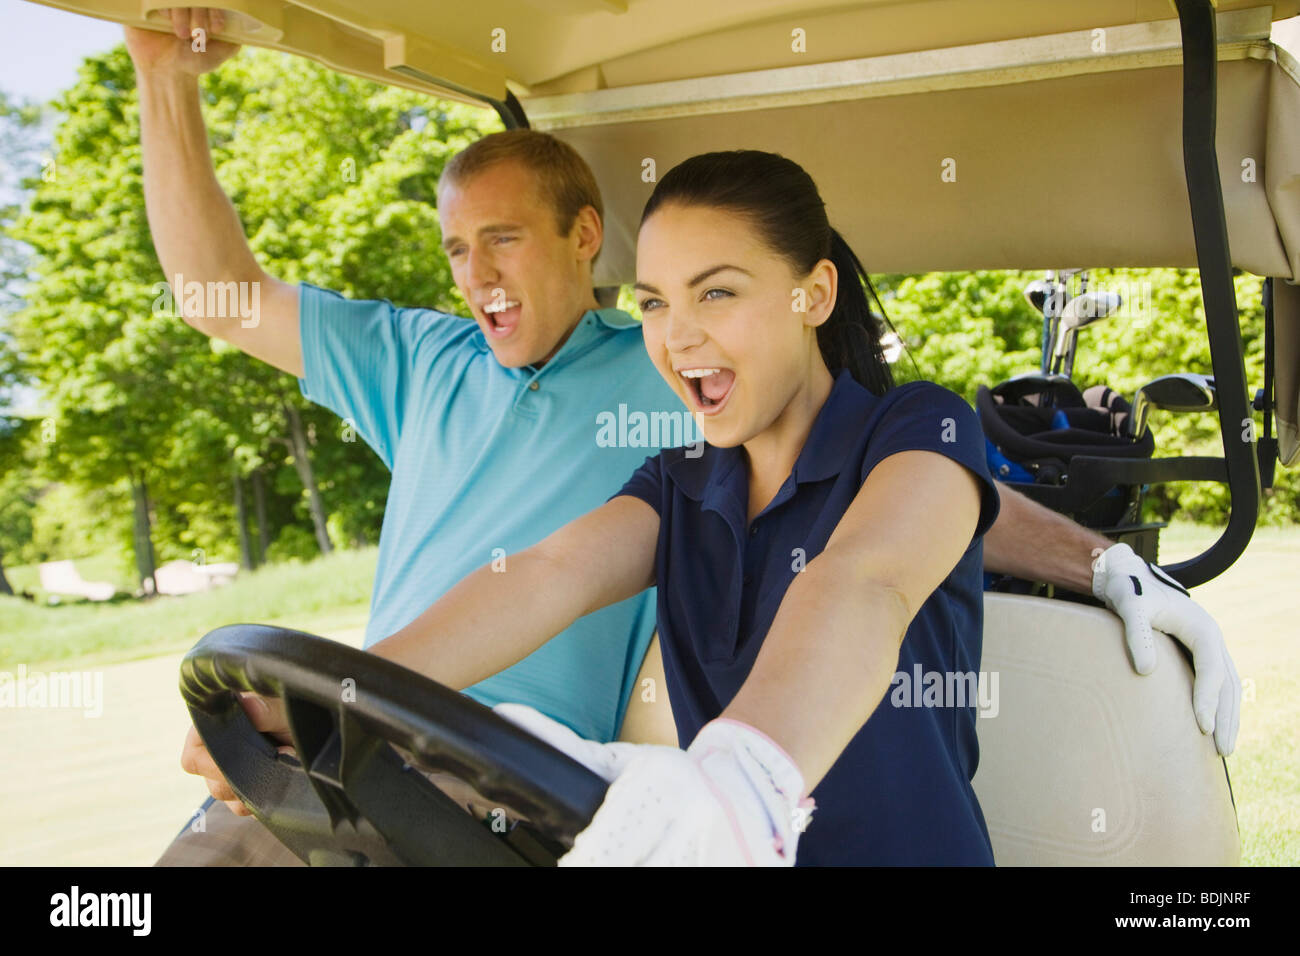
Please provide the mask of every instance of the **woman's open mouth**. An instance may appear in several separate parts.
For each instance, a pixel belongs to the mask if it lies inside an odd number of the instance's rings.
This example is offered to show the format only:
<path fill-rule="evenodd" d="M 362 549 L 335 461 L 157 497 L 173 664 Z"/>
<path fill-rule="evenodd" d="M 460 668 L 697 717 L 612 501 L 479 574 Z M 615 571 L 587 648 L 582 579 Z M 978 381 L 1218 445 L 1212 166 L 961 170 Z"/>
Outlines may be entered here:
<path fill-rule="evenodd" d="M 521 310 L 521 304 L 514 300 L 504 300 L 489 303 L 483 307 L 483 312 L 487 320 L 488 331 L 490 335 L 496 338 L 503 338 L 511 334 L 517 326 L 520 318 Z"/>
<path fill-rule="evenodd" d="M 733 370 L 719 367 L 697 367 L 677 370 L 685 384 L 686 390 L 692 397 L 696 411 L 708 416 L 719 414 L 727 402 L 735 384 L 735 374 Z"/>

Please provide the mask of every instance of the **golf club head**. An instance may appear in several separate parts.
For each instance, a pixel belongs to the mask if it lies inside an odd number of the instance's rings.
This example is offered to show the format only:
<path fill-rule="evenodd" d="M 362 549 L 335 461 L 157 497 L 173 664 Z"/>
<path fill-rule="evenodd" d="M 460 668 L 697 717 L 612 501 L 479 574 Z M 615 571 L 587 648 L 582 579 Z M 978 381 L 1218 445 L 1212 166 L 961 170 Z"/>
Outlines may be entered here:
<path fill-rule="evenodd" d="M 1174 412 L 1208 411 L 1217 408 L 1217 395 L 1212 377 L 1193 373 L 1179 373 L 1159 377 L 1143 387 L 1148 403 L 1155 407 Z"/>
<path fill-rule="evenodd" d="M 1122 302 L 1120 295 L 1114 292 L 1103 291 L 1099 292 L 1085 292 L 1066 303 L 1061 315 L 1053 350 L 1052 371 L 1062 371 L 1068 377 L 1072 372 L 1074 350 L 1077 346 L 1077 333 L 1078 329 L 1102 320 L 1118 310 Z M 1066 361 L 1062 370 L 1062 359 Z"/>
<path fill-rule="evenodd" d="M 1070 300 L 1063 309 L 1061 319 L 1063 325 L 1069 324 L 1072 328 L 1078 328 L 1106 318 L 1118 310 L 1122 302 L 1121 296 L 1117 292 L 1100 291 L 1096 292 L 1086 292 Z"/>
<path fill-rule="evenodd" d="M 1043 313 L 1046 300 L 1050 292 L 1050 288 L 1044 280 L 1038 279 L 1029 283 L 1023 291 L 1025 298 L 1038 312 Z"/>
<path fill-rule="evenodd" d="M 1195 373 L 1178 373 L 1160 377 L 1139 388 L 1134 401 L 1130 420 L 1132 437 L 1139 438 L 1145 430 L 1147 417 L 1151 408 L 1177 412 L 1211 411 L 1217 408 L 1217 394 L 1213 377 Z"/>

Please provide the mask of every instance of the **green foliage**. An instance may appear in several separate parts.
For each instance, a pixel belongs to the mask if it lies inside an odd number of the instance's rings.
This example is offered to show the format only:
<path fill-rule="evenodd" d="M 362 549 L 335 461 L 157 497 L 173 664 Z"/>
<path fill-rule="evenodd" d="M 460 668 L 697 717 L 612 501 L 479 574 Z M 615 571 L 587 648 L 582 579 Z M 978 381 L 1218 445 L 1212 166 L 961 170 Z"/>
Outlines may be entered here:
<path fill-rule="evenodd" d="M 286 525 L 269 547 L 267 553 L 268 560 L 272 562 L 299 561 L 310 560 L 321 555 L 313 533 L 298 525 Z"/>
<path fill-rule="evenodd" d="M 22 302 L 20 292 L 27 273 L 29 250 L 2 230 L 19 214 L 19 205 L 9 201 L 18 191 L 20 186 L 39 172 L 40 129 L 45 116 L 44 108 L 37 104 L 11 101 L 4 91 L 0 89 L 0 311 L 10 311 Z M 4 391 L 16 369 L 13 363 L 14 355 L 0 329 L 0 408 L 4 403 Z"/>
<path fill-rule="evenodd" d="M 119 493 L 117 488 L 87 489 L 64 483 L 56 483 L 46 488 L 36 503 L 33 516 L 32 561 L 41 561 L 76 557 L 103 550 L 115 542 L 116 525 L 104 522 L 103 515 L 113 512 L 114 499 Z"/>
<path fill-rule="evenodd" d="M 39 496 L 41 482 L 34 469 L 35 447 L 33 436 L 36 422 L 8 416 L 0 416 L 0 567 L 32 560 L 33 517 Z"/>
<path fill-rule="evenodd" d="M 938 382 L 973 402 L 977 384 L 992 384 L 1037 365 L 1039 317 L 1020 292 L 1034 275 L 1014 272 L 985 272 L 981 273 L 931 273 L 917 276 L 887 277 L 877 286 L 888 316 L 913 357 L 922 377 Z M 918 377 L 910 362 L 904 358 L 893 366 L 896 379 L 901 382 Z"/>

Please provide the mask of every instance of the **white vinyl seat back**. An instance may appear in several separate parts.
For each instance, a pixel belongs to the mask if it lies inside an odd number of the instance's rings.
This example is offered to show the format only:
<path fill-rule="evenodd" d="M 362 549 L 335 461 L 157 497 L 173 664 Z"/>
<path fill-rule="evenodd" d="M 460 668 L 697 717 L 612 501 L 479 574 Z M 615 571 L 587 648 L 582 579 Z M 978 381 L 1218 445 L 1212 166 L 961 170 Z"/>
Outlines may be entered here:
<path fill-rule="evenodd" d="M 981 672 L 989 693 L 976 724 L 981 756 L 973 783 L 991 836 L 996 865 L 1239 865 L 1240 837 L 1225 766 L 1209 735 L 1202 735 L 1192 714 L 1192 669 L 1180 646 L 1161 632 L 1155 632 L 1158 666 L 1152 674 L 1140 677 L 1131 667 L 1120 619 L 1106 610 L 1058 600 L 988 592 L 986 596 Z"/>

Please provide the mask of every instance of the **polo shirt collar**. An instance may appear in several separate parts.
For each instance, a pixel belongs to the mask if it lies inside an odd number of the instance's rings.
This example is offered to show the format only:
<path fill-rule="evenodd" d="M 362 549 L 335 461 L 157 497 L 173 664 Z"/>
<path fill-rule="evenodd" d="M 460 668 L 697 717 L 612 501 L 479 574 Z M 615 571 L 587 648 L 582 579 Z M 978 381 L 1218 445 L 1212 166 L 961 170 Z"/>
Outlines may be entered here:
<path fill-rule="evenodd" d="M 639 327 L 641 323 L 628 313 L 616 308 L 606 308 L 595 310 L 590 310 L 583 317 L 594 316 L 596 320 L 611 329 L 620 330 L 635 327 Z"/>
<path fill-rule="evenodd" d="M 877 399 L 872 393 L 854 379 L 847 368 L 838 372 L 831 391 L 816 419 L 794 468 L 796 481 L 821 481 L 838 475 L 857 442 Z"/>
<path fill-rule="evenodd" d="M 849 370 L 843 369 L 837 374 L 830 393 L 816 417 L 793 470 L 795 483 L 822 481 L 840 474 L 878 398 L 853 378 Z M 681 457 L 667 464 L 668 473 L 681 492 L 694 500 L 702 501 L 716 489 L 725 489 L 737 497 L 747 478 L 743 446 L 720 448 L 706 445 L 706 454 L 695 458 Z"/>
<path fill-rule="evenodd" d="M 584 351 L 611 333 L 639 325 L 631 316 L 617 309 L 600 309 L 586 311 L 569 334 L 563 345 L 538 373 L 545 372 L 548 368 L 557 367 L 567 362 L 579 352 Z"/>

